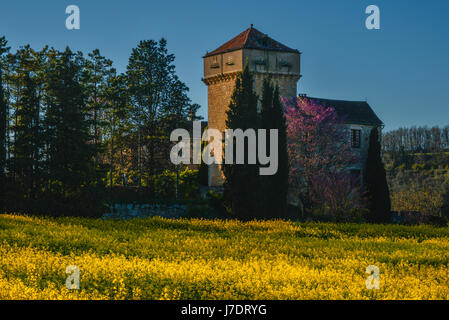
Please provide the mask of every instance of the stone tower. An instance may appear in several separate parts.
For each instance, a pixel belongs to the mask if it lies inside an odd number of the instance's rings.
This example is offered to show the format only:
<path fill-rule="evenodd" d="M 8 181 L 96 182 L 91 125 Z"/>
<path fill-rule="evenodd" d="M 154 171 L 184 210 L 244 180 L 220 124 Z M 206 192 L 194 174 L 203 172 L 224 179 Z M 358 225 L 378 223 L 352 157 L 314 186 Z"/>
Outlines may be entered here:
<path fill-rule="evenodd" d="M 254 89 L 261 98 L 261 91 L 264 78 L 269 76 L 272 81 L 279 85 L 281 97 L 296 97 L 297 83 L 300 78 L 300 51 L 290 48 L 272 39 L 252 26 L 212 52 L 207 53 L 204 57 L 204 76 L 203 81 L 208 87 L 208 128 L 218 129 L 223 132 L 226 128 L 226 113 L 235 84 L 236 75 L 243 70 L 246 62 L 254 77 Z M 212 165 L 209 169 L 209 186 L 221 186 L 224 181 L 219 167 Z"/>

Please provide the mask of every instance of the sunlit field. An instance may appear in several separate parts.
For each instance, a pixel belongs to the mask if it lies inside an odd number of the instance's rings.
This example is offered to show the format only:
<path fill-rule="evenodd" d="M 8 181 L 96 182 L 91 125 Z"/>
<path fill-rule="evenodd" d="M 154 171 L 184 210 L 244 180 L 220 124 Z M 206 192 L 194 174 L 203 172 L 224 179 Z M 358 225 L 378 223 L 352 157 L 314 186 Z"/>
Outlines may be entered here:
<path fill-rule="evenodd" d="M 449 229 L 426 226 L 415 226 L 352 224 L 298 223 L 282 221 L 252 222 L 193 220 L 170 220 L 159 218 L 122 221 L 69 218 L 50 219 L 7 215 L 0 215 L 0 299 L 449 299 Z M 77 265 L 80 271 L 80 290 L 66 289 L 66 268 L 70 265 Z M 366 267 L 376 265 L 380 271 L 380 289 L 366 289 Z"/>

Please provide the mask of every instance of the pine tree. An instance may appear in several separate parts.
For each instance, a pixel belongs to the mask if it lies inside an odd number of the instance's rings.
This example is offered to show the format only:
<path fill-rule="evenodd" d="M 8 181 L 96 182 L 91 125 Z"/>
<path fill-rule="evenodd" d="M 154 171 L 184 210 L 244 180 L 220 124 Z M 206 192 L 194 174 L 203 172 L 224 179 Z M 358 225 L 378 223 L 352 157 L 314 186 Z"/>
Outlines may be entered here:
<path fill-rule="evenodd" d="M 115 163 L 116 153 L 123 148 L 124 141 L 124 135 L 130 127 L 129 114 L 130 116 L 130 109 L 128 92 L 126 86 L 126 78 L 124 74 L 114 76 L 109 79 L 107 87 L 105 91 L 105 101 L 107 105 L 104 116 L 107 124 L 104 132 L 106 140 L 109 142 L 109 187 L 113 187 L 116 166 L 119 166 L 119 176 L 122 176 L 122 168 Z"/>
<path fill-rule="evenodd" d="M 86 98 L 80 81 L 83 62 L 80 56 L 73 53 L 68 48 L 63 52 L 57 52 L 53 50 L 50 54 L 46 85 L 46 93 L 49 98 L 46 115 L 47 140 L 48 148 L 47 159 L 49 178 L 49 191 L 53 196 L 53 204 L 52 208 L 53 214 L 64 215 L 83 215 L 96 216 L 101 214 L 103 205 L 99 190 L 103 187 L 95 169 L 94 159 L 97 151 L 95 144 L 91 144 L 92 136 L 89 132 L 88 112 L 86 104 Z"/>
<path fill-rule="evenodd" d="M 28 201 L 22 201 L 24 206 L 33 207 L 32 201 L 38 197 L 37 188 L 42 177 L 40 164 L 41 164 L 40 150 L 42 146 L 42 139 L 40 122 L 40 109 L 41 105 L 39 87 L 42 79 L 40 77 L 41 57 L 40 53 L 36 52 L 27 45 L 18 51 L 15 55 L 14 75 L 16 87 L 15 103 L 13 105 L 14 116 L 16 120 L 13 129 L 15 133 L 15 137 L 12 147 L 15 175 L 15 183 L 18 188 L 17 192 L 22 193 L 22 197 Z"/>
<path fill-rule="evenodd" d="M 4 54 L 9 51 L 5 37 L 1 37 L 0 40 L 0 196 L 0 212 L 4 207 L 5 203 L 3 202 L 7 199 L 2 198 L 5 193 L 6 179 L 5 171 L 6 169 L 6 138 L 7 116 L 7 108 L 4 91 L 3 84 L 3 66 L 4 62 L 3 57 Z"/>
<path fill-rule="evenodd" d="M 248 164 L 248 141 L 245 142 L 245 164 L 223 164 L 223 173 L 225 177 L 224 188 L 224 200 L 231 214 L 240 219 L 249 219 L 257 216 L 260 208 L 259 186 L 259 166 L 256 164 Z M 226 125 L 228 129 L 241 129 L 244 131 L 247 129 L 257 129 L 259 125 L 257 109 L 258 97 L 253 89 L 253 80 L 247 64 L 242 73 L 237 77 L 235 87 L 227 113 Z M 234 156 L 235 154 L 235 140 L 234 142 Z"/>
<path fill-rule="evenodd" d="M 261 106 L 261 128 L 267 130 L 267 153 L 270 149 L 269 129 L 278 129 L 278 169 L 277 173 L 271 176 L 261 176 L 261 186 L 263 194 L 261 198 L 264 202 L 263 208 L 265 218 L 283 217 L 286 213 L 287 205 L 288 179 L 289 171 L 288 162 L 287 139 L 287 132 L 286 121 L 279 94 L 279 90 L 277 86 L 274 88 L 271 84 L 269 79 L 264 79 Z"/>
<path fill-rule="evenodd" d="M 93 138 L 93 143 L 100 149 L 95 158 L 95 164 L 99 167 L 100 157 L 99 153 L 105 148 L 102 144 L 102 137 L 109 124 L 103 119 L 107 108 L 107 102 L 105 96 L 108 87 L 108 83 L 115 74 L 115 70 L 112 66 L 112 61 L 101 55 L 99 50 L 96 49 L 89 53 L 84 65 L 82 83 L 87 99 L 87 104 L 86 106 L 89 114 L 90 126 L 90 132 Z"/>
<path fill-rule="evenodd" d="M 127 78 L 132 107 L 131 117 L 135 125 L 136 136 L 138 141 L 137 146 L 138 180 L 139 190 L 142 185 L 144 170 L 147 177 L 147 185 L 152 189 L 152 178 L 155 174 L 157 169 L 158 154 L 169 145 L 166 137 L 170 135 L 170 131 L 174 128 L 182 127 L 188 116 L 190 101 L 187 95 L 188 88 L 179 79 L 175 72 L 174 55 L 168 53 L 166 40 L 162 39 L 158 42 L 151 40 L 141 41 L 137 47 L 133 49 L 129 61 L 126 74 Z M 146 150 L 144 155 L 144 145 Z"/>
<path fill-rule="evenodd" d="M 391 217 L 391 204 L 388 185 L 386 177 L 386 172 L 381 157 L 381 146 L 379 140 L 378 128 L 371 129 L 368 153 L 366 165 L 366 173 L 364 177 L 365 195 L 369 212 L 368 220 L 371 222 L 376 222 L 380 223 L 385 222 L 389 222 Z"/>

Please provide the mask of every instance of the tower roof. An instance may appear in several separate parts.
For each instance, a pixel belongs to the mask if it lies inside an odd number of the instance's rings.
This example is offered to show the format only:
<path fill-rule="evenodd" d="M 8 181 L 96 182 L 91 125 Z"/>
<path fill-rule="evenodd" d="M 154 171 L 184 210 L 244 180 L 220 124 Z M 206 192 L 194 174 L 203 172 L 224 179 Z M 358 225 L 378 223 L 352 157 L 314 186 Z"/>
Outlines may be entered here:
<path fill-rule="evenodd" d="M 275 51 L 288 52 L 294 52 L 299 53 L 299 51 L 288 47 L 269 37 L 255 28 L 251 24 L 251 27 L 247 29 L 229 41 L 219 47 L 213 51 L 206 54 L 205 57 L 211 56 L 222 53 L 226 52 L 233 51 L 245 48 L 248 49 L 254 49 Z"/>

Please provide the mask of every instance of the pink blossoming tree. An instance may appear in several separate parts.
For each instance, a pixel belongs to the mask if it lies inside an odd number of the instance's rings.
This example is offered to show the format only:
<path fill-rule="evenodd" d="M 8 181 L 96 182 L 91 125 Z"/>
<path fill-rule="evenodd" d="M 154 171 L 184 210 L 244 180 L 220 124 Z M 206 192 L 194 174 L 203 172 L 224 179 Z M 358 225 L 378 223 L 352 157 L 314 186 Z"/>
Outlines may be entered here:
<path fill-rule="evenodd" d="M 283 99 L 287 123 L 287 136 L 290 167 L 289 184 L 297 193 L 306 210 L 320 209 L 333 214 L 338 220 L 347 216 L 352 208 L 357 207 L 359 197 L 355 185 L 354 180 L 347 168 L 358 160 L 352 151 L 347 130 L 344 125 L 344 119 L 337 114 L 335 109 L 322 106 L 312 99 L 303 97 L 292 100 Z"/>

